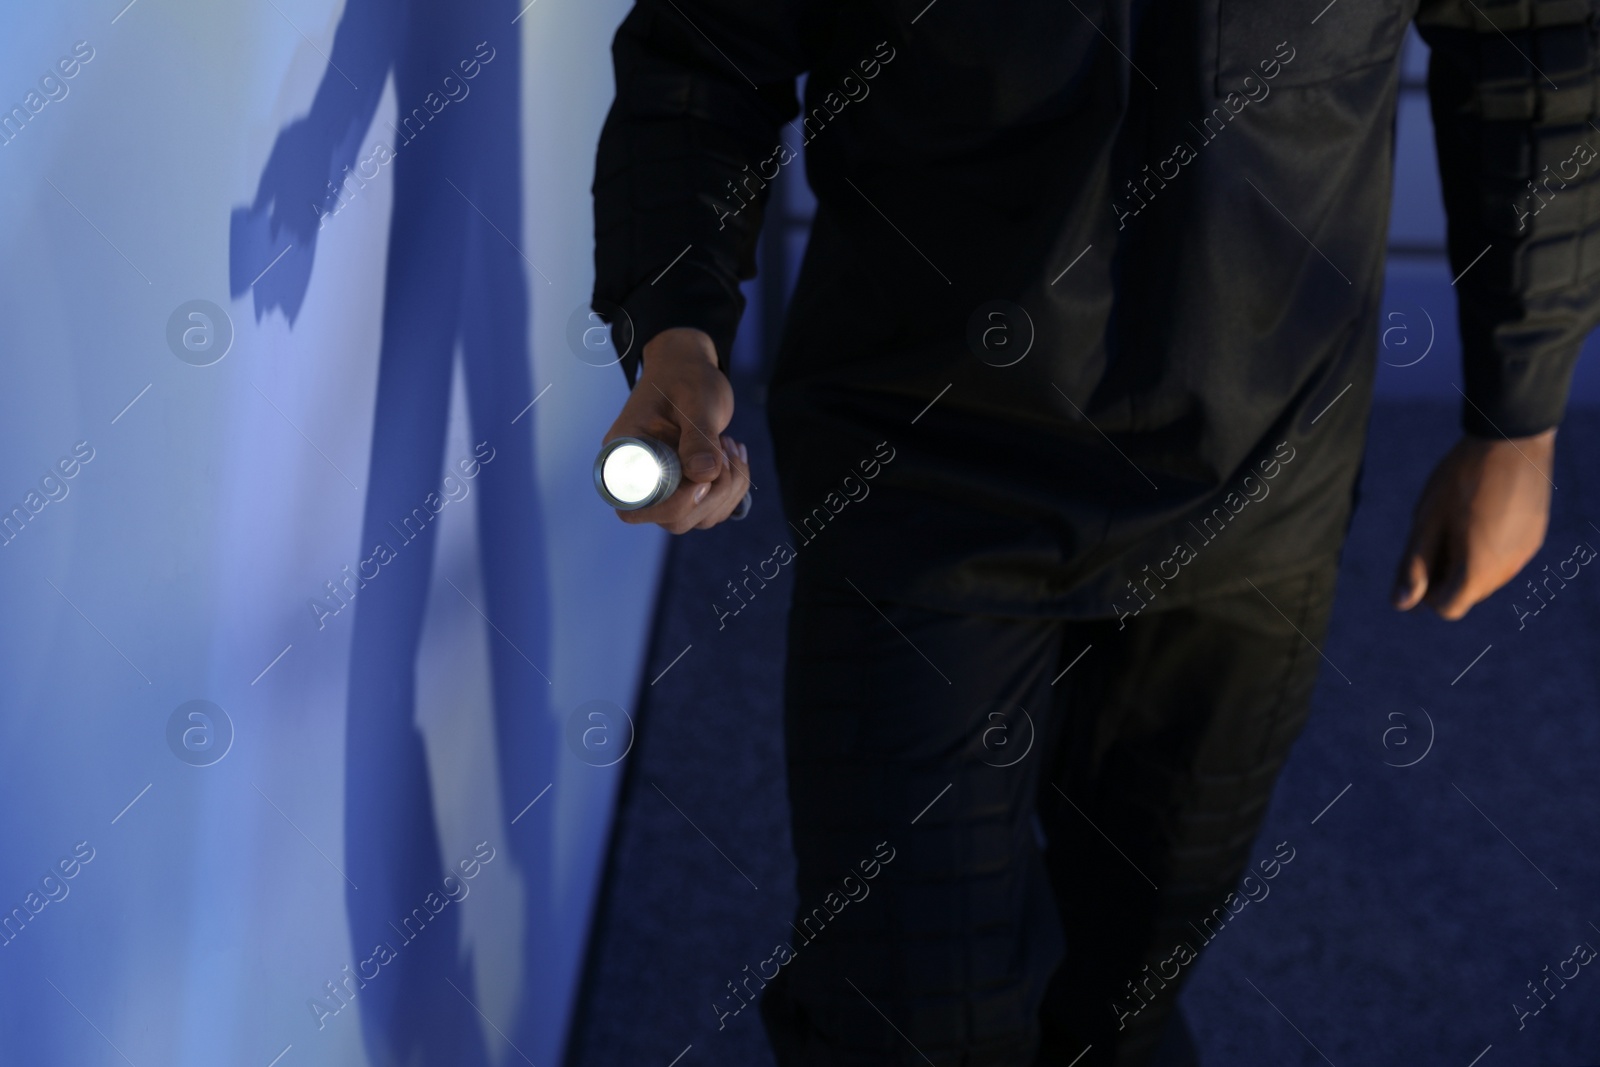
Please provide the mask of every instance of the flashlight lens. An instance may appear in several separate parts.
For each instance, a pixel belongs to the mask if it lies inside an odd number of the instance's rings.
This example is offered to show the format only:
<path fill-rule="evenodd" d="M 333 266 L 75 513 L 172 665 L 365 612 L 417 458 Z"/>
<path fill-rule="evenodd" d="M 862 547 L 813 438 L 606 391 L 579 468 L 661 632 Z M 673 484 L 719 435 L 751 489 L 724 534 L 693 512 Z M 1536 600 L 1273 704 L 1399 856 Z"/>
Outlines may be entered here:
<path fill-rule="evenodd" d="M 623 444 L 611 451 L 604 461 L 602 475 L 606 489 L 616 498 L 627 503 L 635 503 L 646 499 L 658 489 L 662 475 L 662 466 L 648 448 L 630 442 Z"/>

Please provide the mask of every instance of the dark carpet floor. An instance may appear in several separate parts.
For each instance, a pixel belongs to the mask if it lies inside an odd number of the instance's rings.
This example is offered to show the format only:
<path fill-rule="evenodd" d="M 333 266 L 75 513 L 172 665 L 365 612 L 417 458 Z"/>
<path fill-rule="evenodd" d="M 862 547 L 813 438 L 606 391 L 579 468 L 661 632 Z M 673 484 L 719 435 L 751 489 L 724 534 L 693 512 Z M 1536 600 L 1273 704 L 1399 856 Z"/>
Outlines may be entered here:
<path fill-rule="evenodd" d="M 1456 432 L 1454 406 L 1384 403 L 1374 410 L 1360 507 L 1347 548 L 1327 658 L 1352 680 L 1324 667 L 1309 723 L 1280 780 L 1256 853 L 1287 839 L 1297 851 L 1263 898 L 1230 922 L 1197 964 L 1182 1001 L 1206 1067 L 1600 1065 L 1600 966 L 1546 981 L 1586 941 L 1600 949 L 1600 565 L 1586 567 L 1520 630 L 1511 602 L 1528 594 L 1520 579 L 1455 624 L 1386 607 L 1387 589 L 1417 491 Z M 768 1067 L 772 1062 L 754 1006 L 718 1025 L 712 1001 L 785 936 L 794 902 L 781 751 L 780 686 L 788 580 L 786 572 L 719 632 L 714 607 L 728 582 L 786 540 L 759 400 L 743 389 L 733 434 L 749 443 L 759 493 L 751 519 L 674 540 L 639 719 L 639 733 L 618 815 L 609 873 L 568 1062 L 571 1067 L 734 1065 Z M 1600 412 L 1574 410 L 1559 436 L 1553 528 L 1532 570 L 1568 559 L 1579 540 L 1600 547 Z M 1542 982 L 1543 1008 L 1528 984 Z"/>

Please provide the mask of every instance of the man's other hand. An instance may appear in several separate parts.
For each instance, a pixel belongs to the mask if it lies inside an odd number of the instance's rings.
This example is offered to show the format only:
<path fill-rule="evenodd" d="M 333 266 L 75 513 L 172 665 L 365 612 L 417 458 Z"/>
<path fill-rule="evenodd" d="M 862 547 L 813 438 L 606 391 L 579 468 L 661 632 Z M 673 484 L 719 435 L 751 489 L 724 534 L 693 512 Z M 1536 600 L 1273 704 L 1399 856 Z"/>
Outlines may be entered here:
<path fill-rule="evenodd" d="M 713 341 L 703 331 L 687 328 L 671 328 L 656 335 L 643 347 L 640 373 L 626 403 L 601 444 L 623 436 L 651 436 L 677 449 L 683 475 L 678 489 L 665 500 L 645 508 L 616 512 L 627 523 L 655 523 L 675 534 L 712 527 L 726 519 L 740 503 L 750 485 L 747 448 L 723 434 L 735 409 L 732 388 L 725 374 L 720 370 Z"/>
<path fill-rule="evenodd" d="M 1552 487 L 1554 428 L 1533 436 L 1513 439 L 1462 438 L 1436 466 L 1419 499 L 1391 597 L 1394 607 L 1406 611 L 1424 602 L 1446 620 L 1456 620 L 1517 575 L 1540 549 L 1547 531 Z"/>

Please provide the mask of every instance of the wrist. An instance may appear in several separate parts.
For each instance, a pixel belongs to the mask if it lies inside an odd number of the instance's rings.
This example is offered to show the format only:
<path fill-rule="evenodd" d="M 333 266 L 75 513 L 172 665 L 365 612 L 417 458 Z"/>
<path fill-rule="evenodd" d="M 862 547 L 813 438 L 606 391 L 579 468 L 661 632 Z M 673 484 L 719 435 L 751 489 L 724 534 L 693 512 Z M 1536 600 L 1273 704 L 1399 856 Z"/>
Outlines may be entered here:
<path fill-rule="evenodd" d="M 674 327 L 662 331 L 650 339 L 641 350 L 640 375 L 686 365 L 693 367 L 705 362 L 716 369 L 720 366 L 714 342 L 703 330 L 687 327 Z"/>
<path fill-rule="evenodd" d="M 1553 427 L 1540 432 L 1519 436 L 1509 436 L 1501 433 L 1483 434 L 1464 432 L 1461 437 L 1462 443 L 1482 449 L 1495 448 L 1514 447 L 1526 450 L 1552 450 L 1558 428 Z"/>

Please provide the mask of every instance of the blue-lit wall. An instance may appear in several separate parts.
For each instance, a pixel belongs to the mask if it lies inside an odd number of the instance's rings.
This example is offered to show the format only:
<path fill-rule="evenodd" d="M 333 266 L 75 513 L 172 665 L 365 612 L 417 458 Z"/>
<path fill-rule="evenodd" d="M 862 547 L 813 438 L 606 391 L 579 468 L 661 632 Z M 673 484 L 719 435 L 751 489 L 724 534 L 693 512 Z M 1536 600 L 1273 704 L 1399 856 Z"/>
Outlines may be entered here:
<path fill-rule="evenodd" d="M 50 1067 L 362 1064 L 425 1049 L 437 1063 L 558 1063 L 610 824 L 665 536 L 618 523 L 590 484 L 592 454 L 627 391 L 620 371 L 568 344 L 568 321 L 590 290 L 592 147 L 612 91 L 608 44 L 626 1 L 515 3 L 114 0 L 13 9 L 0 43 L 0 520 L 0 744 L 0 1062 Z M 364 174 L 321 219 L 310 202 L 346 164 Z"/>

